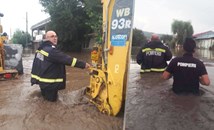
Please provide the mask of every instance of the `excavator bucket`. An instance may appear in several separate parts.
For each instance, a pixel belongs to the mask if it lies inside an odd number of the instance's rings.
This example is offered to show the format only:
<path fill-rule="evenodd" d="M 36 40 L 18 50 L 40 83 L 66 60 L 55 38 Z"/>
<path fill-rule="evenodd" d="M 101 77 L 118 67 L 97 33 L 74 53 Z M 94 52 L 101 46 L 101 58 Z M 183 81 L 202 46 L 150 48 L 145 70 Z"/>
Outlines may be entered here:
<path fill-rule="evenodd" d="M 23 51 L 22 45 L 18 44 L 7 44 L 8 37 L 6 32 L 5 31 L 2 35 L 1 33 L 3 32 L 3 28 L 0 22 L 0 80 L 4 80 L 17 78 L 18 76 L 18 74 L 22 74 L 23 73 L 22 56 L 22 49 Z M 1 12 L 0 14 L 0 18 L 4 16 Z"/>
<path fill-rule="evenodd" d="M 134 10 L 134 0 L 103 0 L 103 44 L 96 47 L 92 54 L 92 63 L 95 63 L 91 69 L 90 86 L 87 87 L 86 92 L 91 102 L 95 104 L 100 111 L 109 115 L 115 116 L 119 113 L 121 109 L 124 104 L 126 92 L 127 78 L 127 74 L 129 67 L 130 56 L 132 33 L 133 20 Z M 99 62 L 99 57 L 101 58 L 101 62 Z"/>
<path fill-rule="evenodd" d="M 18 77 L 19 74 L 23 74 L 23 70 L 22 57 L 22 51 L 23 49 L 21 45 L 17 44 L 4 44 L 3 48 L 0 48 L 0 80 L 6 80 L 19 78 Z"/>
<path fill-rule="evenodd" d="M 9 64 L 5 64 L 7 63 L 5 59 L 7 59 L 5 58 L 11 54 L 6 48 L 5 50 L 5 46 L 9 46 L 12 44 L 6 44 L 8 39 L 7 35 L 8 34 L 4 32 L 2 35 L 3 29 L 3 28 L 1 24 L 1 18 L 0 21 L 0 80 L 5 80 L 15 78 L 17 78 L 18 74 L 18 73 L 17 69 L 13 68 L 12 69 L 10 65 L 14 66 L 15 62 L 10 62 Z M 0 14 L 0 18 L 4 16 L 1 12 Z M 19 55 L 12 55 L 16 57 Z M 7 69 L 5 68 L 10 67 L 10 69 Z"/>

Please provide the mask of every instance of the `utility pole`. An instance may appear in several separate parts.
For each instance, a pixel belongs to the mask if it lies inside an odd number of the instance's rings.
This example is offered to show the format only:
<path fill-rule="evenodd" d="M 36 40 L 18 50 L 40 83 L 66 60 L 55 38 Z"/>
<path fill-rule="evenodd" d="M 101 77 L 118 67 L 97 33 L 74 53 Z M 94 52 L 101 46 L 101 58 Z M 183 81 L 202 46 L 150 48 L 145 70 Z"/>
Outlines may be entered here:
<path fill-rule="evenodd" d="M 25 34 L 26 40 L 26 44 L 24 45 L 27 45 L 28 39 L 27 35 L 28 37 L 27 33 L 28 35 L 28 12 L 26 12 L 26 36 Z"/>
<path fill-rule="evenodd" d="M 26 33 L 28 33 L 28 12 L 26 12 Z"/>
<path fill-rule="evenodd" d="M 5 14 L 0 13 L 0 33 L 4 32 L 3 31 L 3 28 L 1 24 L 1 17 L 5 16 L 3 15 Z"/>

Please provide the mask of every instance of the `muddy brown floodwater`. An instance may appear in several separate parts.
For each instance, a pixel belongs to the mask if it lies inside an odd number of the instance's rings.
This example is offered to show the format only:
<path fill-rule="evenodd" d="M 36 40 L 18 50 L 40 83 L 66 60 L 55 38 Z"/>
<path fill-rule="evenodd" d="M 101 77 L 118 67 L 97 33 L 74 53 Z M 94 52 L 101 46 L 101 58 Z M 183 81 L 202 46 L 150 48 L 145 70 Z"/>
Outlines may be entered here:
<path fill-rule="evenodd" d="M 212 58 L 200 57 L 199 58 L 204 60 L 211 82 L 211 86 L 200 86 L 201 96 L 189 95 L 177 95 L 172 92 L 172 79 L 168 80 L 161 80 L 161 73 L 150 73 L 140 74 L 140 66 L 133 61 L 130 66 L 129 75 L 129 81 L 127 91 L 126 104 L 125 111 L 125 129 L 128 130 L 214 130 L 214 64 L 213 55 Z"/>
<path fill-rule="evenodd" d="M 87 100 L 84 98 L 83 93 L 85 87 L 89 85 L 89 72 L 85 70 L 74 68 L 67 67 L 67 76 L 66 89 L 59 91 L 59 100 L 56 102 L 49 102 L 44 100 L 41 95 L 39 87 L 35 85 L 31 87 L 30 80 L 30 74 L 31 70 L 32 62 L 34 56 L 33 54 L 29 54 L 24 56 L 23 58 L 24 74 L 19 77 L 18 79 L 5 81 L 0 81 L 0 129 L 3 130 L 85 130 L 83 129 L 92 130 L 122 130 L 123 124 L 123 114 L 121 114 L 116 117 L 108 116 L 99 112 L 97 108 Z M 70 54 L 70 55 L 82 60 L 90 62 L 90 56 L 88 52 L 84 52 L 80 53 L 74 53 Z"/>

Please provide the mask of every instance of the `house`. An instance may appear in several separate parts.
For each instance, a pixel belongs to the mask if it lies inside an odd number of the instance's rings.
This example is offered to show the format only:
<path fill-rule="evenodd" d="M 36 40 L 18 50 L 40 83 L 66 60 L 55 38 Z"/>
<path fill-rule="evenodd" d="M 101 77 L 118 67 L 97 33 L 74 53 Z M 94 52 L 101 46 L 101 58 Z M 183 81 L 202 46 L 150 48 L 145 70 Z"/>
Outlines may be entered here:
<path fill-rule="evenodd" d="M 39 45 L 42 41 L 44 38 L 44 34 L 39 34 L 41 35 L 36 35 L 35 40 L 32 41 L 32 51 L 35 52 L 36 52 L 37 48 L 38 50 Z"/>
<path fill-rule="evenodd" d="M 197 48 L 206 49 L 214 49 L 214 32 L 212 31 L 205 31 L 207 32 L 197 33 L 199 34 L 194 34 L 193 37 L 194 38 L 196 42 Z"/>

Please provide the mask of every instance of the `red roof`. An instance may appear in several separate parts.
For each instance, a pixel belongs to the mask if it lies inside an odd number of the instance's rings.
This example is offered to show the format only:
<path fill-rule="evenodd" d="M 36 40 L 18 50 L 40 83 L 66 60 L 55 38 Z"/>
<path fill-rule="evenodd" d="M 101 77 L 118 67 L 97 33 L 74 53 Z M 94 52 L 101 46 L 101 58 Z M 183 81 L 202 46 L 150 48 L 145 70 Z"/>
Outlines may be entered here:
<path fill-rule="evenodd" d="M 213 31 L 210 31 L 212 30 L 204 32 L 203 32 L 191 35 L 194 37 L 197 37 L 203 34 L 205 34 Z"/>

